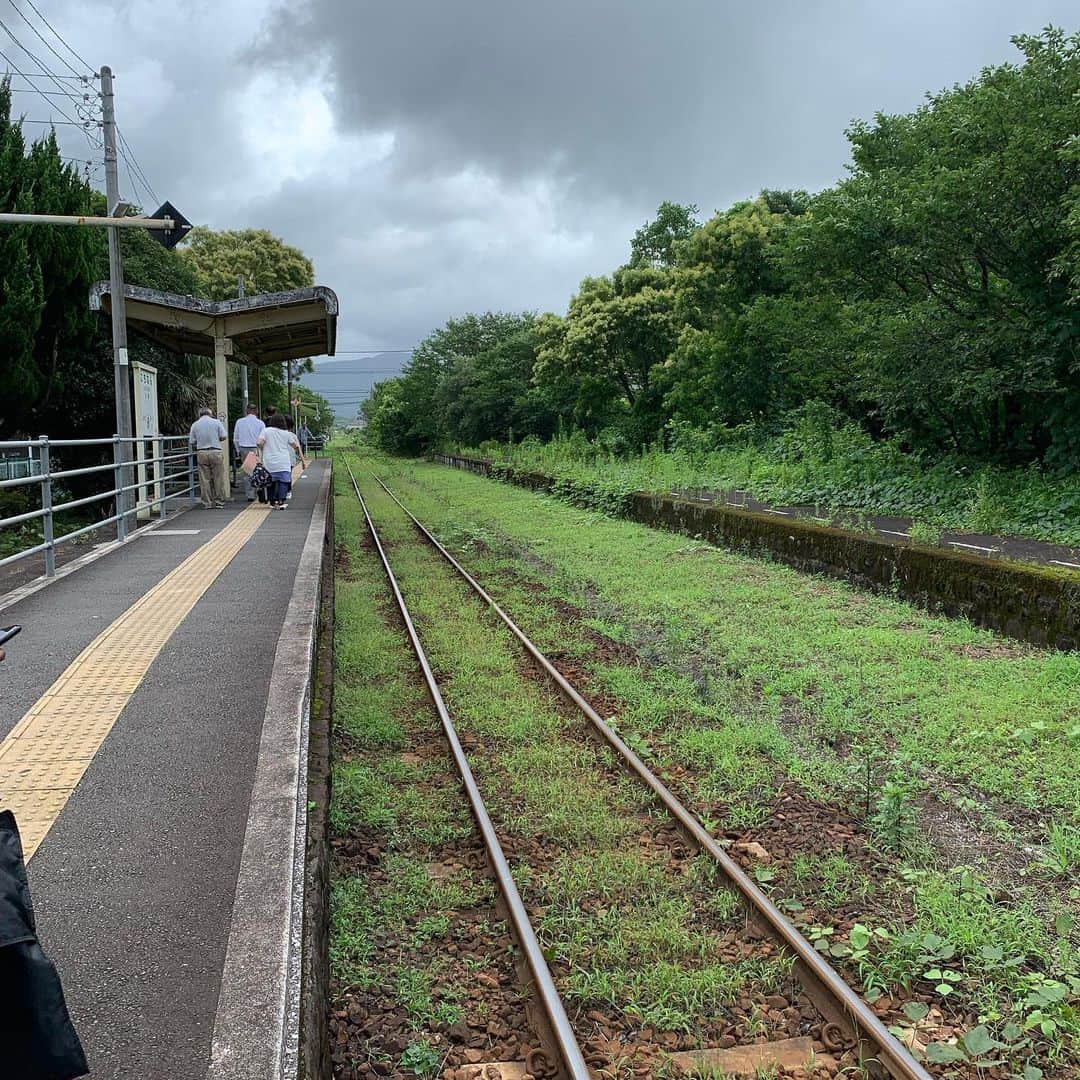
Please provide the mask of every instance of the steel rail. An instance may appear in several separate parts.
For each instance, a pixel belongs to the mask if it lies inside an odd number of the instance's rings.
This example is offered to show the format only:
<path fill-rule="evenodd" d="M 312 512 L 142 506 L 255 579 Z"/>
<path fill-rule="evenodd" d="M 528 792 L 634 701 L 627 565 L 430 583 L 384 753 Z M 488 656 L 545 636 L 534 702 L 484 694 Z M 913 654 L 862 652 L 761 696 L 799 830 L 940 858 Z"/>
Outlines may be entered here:
<path fill-rule="evenodd" d="M 870 1060 L 876 1059 L 895 1080 L 932 1080 L 929 1074 L 894 1037 L 867 1004 L 794 926 L 672 792 L 641 760 L 472 576 L 461 565 L 376 474 L 372 473 L 373 477 L 430 543 L 461 575 L 518 639 L 532 658 L 550 677 L 562 692 L 588 719 L 603 738 L 625 761 L 630 768 L 656 795 L 689 836 L 717 863 L 756 913 L 762 917 L 772 931 L 796 957 L 802 981 L 811 983 L 840 1007 L 838 1013 L 856 1029 L 856 1038 L 869 1043 L 878 1051 Z"/>
<path fill-rule="evenodd" d="M 528 915 L 468 762 L 369 511 L 347 459 L 343 459 L 418 660 L 432 701 L 438 713 L 495 873 L 499 887 L 510 914 L 518 941 L 522 948 L 569 1080 L 590 1080 L 590 1075 Z"/>

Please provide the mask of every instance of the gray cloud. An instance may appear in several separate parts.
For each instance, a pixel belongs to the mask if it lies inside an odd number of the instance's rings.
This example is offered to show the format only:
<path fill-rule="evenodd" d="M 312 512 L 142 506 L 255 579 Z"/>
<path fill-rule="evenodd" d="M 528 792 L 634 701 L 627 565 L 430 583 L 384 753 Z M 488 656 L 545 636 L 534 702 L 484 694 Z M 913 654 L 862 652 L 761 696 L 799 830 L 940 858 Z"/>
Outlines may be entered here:
<path fill-rule="evenodd" d="M 313 0 L 301 9 L 284 12 L 271 22 L 260 52 L 291 71 L 325 65 L 338 121 L 346 131 L 392 131 L 398 140 L 397 165 L 404 174 L 436 176 L 475 164 L 506 180 L 541 174 L 561 177 L 578 186 L 581 200 L 606 191 L 646 209 L 665 197 L 696 200 L 709 209 L 767 185 L 820 187 L 837 179 L 846 155 L 843 131 L 851 118 L 914 107 L 926 90 L 940 89 L 1009 54 L 1008 36 L 1076 15 L 1066 0 L 1021 5 L 1000 0 L 908 0 L 903 4 L 842 0 L 786 0 L 766 5 L 705 0 L 553 0 L 534 4 L 489 0 L 437 3 L 426 0 Z"/>
<path fill-rule="evenodd" d="M 341 347 L 410 345 L 448 318 L 470 309 L 562 309 L 582 275 L 609 271 L 627 256 L 630 235 L 664 199 L 698 203 L 706 214 L 767 187 L 821 188 L 841 177 L 848 154 L 843 130 L 853 118 L 914 109 L 928 92 L 974 76 L 982 66 L 1017 58 L 1007 38 L 1052 23 L 1076 27 L 1075 0 L 904 0 L 774 0 L 773 4 L 708 0 L 310 0 L 304 6 L 281 0 L 185 0 L 168 8 L 153 0 L 52 0 L 46 14 L 89 60 L 115 67 L 120 123 L 155 188 L 195 220 L 220 228 L 267 227 L 312 256 L 320 280 L 336 289 L 342 301 Z M 66 152 L 87 156 L 76 132 L 61 130 Z"/>

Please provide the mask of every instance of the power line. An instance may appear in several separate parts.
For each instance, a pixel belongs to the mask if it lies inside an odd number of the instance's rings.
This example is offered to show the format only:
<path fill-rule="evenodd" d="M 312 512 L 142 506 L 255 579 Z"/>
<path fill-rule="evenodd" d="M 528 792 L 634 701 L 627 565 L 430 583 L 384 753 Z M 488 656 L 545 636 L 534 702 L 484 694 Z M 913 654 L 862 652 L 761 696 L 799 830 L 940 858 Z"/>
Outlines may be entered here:
<path fill-rule="evenodd" d="M 96 149 L 97 145 L 91 135 L 90 128 L 94 122 L 93 107 L 89 109 L 90 115 L 86 115 L 82 110 L 88 106 L 89 94 L 80 99 L 61 79 L 72 79 L 68 76 L 59 76 L 50 70 L 38 56 L 24 45 L 1 18 L 0 27 L 11 41 L 29 57 L 40 70 L 43 77 L 48 78 L 56 88 L 55 92 L 44 90 L 33 82 L 30 73 L 19 70 L 9 57 L 1 51 L 0 54 L 12 72 L 27 80 L 31 89 L 39 95 L 51 109 L 55 109 L 68 125 L 81 127 L 89 145 Z M 82 125 L 50 98 L 65 96 L 74 104 L 76 113 L 83 119 Z M 88 80 L 76 73 L 75 77 L 86 87 Z M 69 70 L 74 70 L 67 64 Z"/>
<path fill-rule="evenodd" d="M 21 117 L 18 122 L 20 124 L 26 123 L 41 124 L 52 126 L 74 126 L 85 130 L 85 123 L 73 121 L 69 119 L 61 121 L 52 118 L 46 119 L 40 119 Z"/>
<path fill-rule="evenodd" d="M 133 193 L 139 201 L 143 201 L 143 192 L 147 195 L 151 204 L 156 201 L 160 202 L 151 188 L 142 171 L 134 161 L 133 155 L 129 155 L 125 150 L 126 142 L 123 141 L 121 135 L 121 142 L 118 146 L 119 156 L 124 162 L 126 171 Z M 116 130 L 119 136 L 119 129 Z"/>
<path fill-rule="evenodd" d="M 38 79 L 47 78 L 51 80 L 58 80 L 72 82 L 78 82 L 81 84 L 85 84 L 89 81 L 87 76 L 72 76 L 49 72 L 44 74 L 38 73 L 26 73 L 13 70 L 12 74 L 18 74 L 27 79 Z"/>
<path fill-rule="evenodd" d="M 59 54 L 34 25 L 21 9 L 17 5 L 14 0 L 9 0 L 10 4 L 38 38 L 55 57 L 70 71 L 77 76 L 81 75 L 66 59 Z"/>
<path fill-rule="evenodd" d="M 58 91 L 53 91 L 41 90 L 31 85 L 27 87 L 9 87 L 10 91 L 14 93 L 35 93 L 49 97 L 64 97 L 70 100 L 72 95 Z M 19 72 L 12 72 L 12 74 L 23 74 Z"/>
<path fill-rule="evenodd" d="M 91 72 L 96 74 L 94 67 L 87 62 L 64 38 L 52 25 L 34 3 L 33 0 L 26 0 L 27 4 L 37 15 L 46 26 L 71 54 Z"/>
<path fill-rule="evenodd" d="M 78 98 L 65 86 L 34 52 L 27 48 L 11 30 L 4 21 L 0 18 L 0 27 L 17 47 L 23 51 L 54 84 L 58 90 L 68 93 L 72 100 L 77 102 Z"/>
<path fill-rule="evenodd" d="M 120 152 L 130 169 L 134 168 L 153 201 L 160 203 L 161 201 L 138 161 L 126 138 L 121 131 L 117 128 Z"/>
<path fill-rule="evenodd" d="M 142 195 L 137 184 L 130 165 L 125 156 L 124 158 L 125 170 L 134 199 L 139 203 L 143 203 Z"/>
<path fill-rule="evenodd" d="M 37 93 L 45 102 L 51 108 L 55 108 L 68 122 L 77 126 L 81 126 L 75 121 L 61 108 L 53 103 L 50 99 L 47 92 L 31 85 L 30 89 Z M 0 49 L 0 56 L 8 65 L 9 69 L 14 69 L 14 66 L 8 56 Z M 21 76 L 24 73 L 14 70 L 13 73 Z"/>

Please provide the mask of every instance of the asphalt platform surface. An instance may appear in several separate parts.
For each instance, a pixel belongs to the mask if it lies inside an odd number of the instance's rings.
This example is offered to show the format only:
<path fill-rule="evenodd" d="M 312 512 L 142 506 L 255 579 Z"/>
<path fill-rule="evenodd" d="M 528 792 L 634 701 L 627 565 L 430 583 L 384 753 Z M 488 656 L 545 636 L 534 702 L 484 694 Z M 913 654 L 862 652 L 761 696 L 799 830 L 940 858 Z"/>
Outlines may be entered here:
<path fill-rule="evenodd" d="M 59 968 L 73 1019 L 87 1053 L 93 1078 L 203 1080 L 206 1074 L 247 813 L 274 654 L 327 458 L 312 464 L 285 512 L 273 512 L 207 590 L 152 664 L 28 868 L 42 946 Z M 0 668 L 0 738 L 4 737 L 85 646 L 175 566 L 224 527 L 245 505 L 242 495 L 223 510 L 194 509 L 0 612 L 0 623 L 24 626 Z"/>

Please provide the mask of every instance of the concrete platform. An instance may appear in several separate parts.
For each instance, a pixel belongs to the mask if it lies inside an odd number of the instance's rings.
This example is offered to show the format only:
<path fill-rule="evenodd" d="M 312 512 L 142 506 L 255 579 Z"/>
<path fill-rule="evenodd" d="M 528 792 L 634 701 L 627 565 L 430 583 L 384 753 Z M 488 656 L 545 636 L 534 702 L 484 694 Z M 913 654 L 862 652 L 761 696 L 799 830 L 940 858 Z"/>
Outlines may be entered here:
<path fill-rule="evenodd" d="M 223 510 L 192 510 L 1 610 L 0 623 L 24 626 L 0 668 L 0 802 L 33 817 L 21 785 L 55 788 L 58 811 L 42 810 L 29 871 L 42 945 L 57 965 L 94 1077 L 204 1080 L 214 1056 L 214 1076 L 287 1075 L 294 1050 L 306 790 L 306 722 L 331 469 L 327 459 L 312 463 L 285 513 L 249 508 L 238 500 Z M 118 662 L 131 668 L 103 690 Z M 124 693 L 111 718 L 109 702 Z"/>

